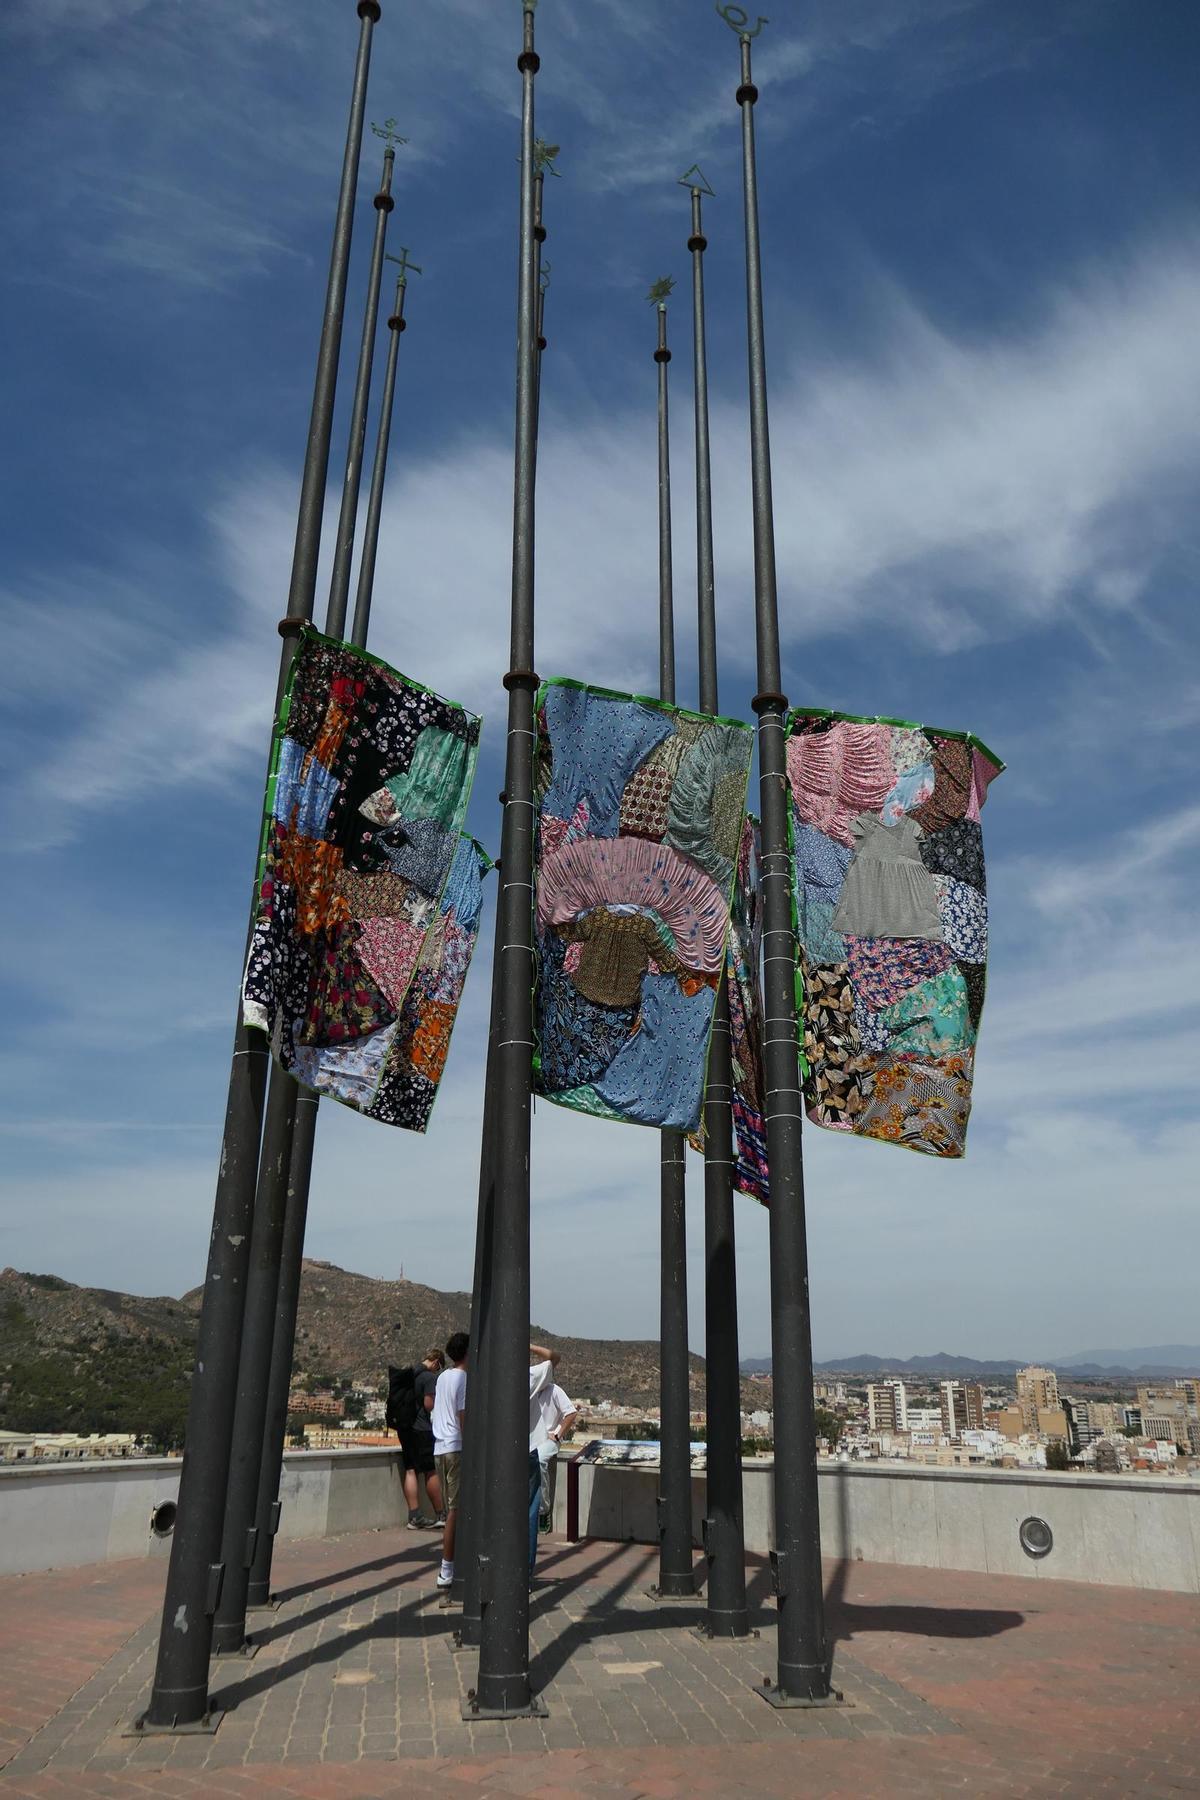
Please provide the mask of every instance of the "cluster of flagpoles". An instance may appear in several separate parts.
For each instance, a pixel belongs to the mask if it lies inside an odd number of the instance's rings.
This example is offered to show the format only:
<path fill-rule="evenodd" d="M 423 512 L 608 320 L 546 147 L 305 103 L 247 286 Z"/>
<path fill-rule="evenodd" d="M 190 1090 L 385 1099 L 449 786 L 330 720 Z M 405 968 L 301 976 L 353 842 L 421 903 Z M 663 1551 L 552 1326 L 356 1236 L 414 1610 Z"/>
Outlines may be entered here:
<path fill-rule="evenodd" d="M 544 180 L 556 150 L 535 136 L 535 0 L 522 0 L 522 80 L 513 545 L 507 746 L 472 1308 L 471 1418 L 459 1536 L 460 1642 L 479 1649 L 479 1677 L 462 1708 L 467 1719 L 515 1717 L 545 1711 L 529 1680 L 526 1366 L 528 1341 L 534 833 L 534 572 L 536 460 L 547 267 L 542 262 Z M 219 1715 L 209 1695 L 210 1657 L 245 1653 L 247 1608 L 268 1605 L 318 1096 L 270 1063 L 265 1038 L 241 1024 L 241 993 L 173 1544 L 151 1698 L 137 1728 L 150 1731 L 213 1730 Z M 742 8 L 716 6 L 739 37 L 757 642 L 767 1142 L 771 1172 L 770 1247 L 775 1424 L 775 1581 L 778 1604 L 777 1678 L 759 1689 L 775 1705 L 820 1704 L 832 1699 L 821 1587 L 784 742 L 756 184 L 751 36 Z M 721 982 L 704 1107 L 708 1468 L 704 1531 L 707 1571 L 703 1632 L 729 1638 L 748 1634 L 742 1513 L 728 996 Z M 357 0 L 360 29 L 300 500 L 276 701 L 283 694 L 298 633 L 312 618 L 373 30 L 382 12 L 377 0 Z M 397 133 L 388 119 L 384 155 L 326 623 L 330 635 L 345 635 L 384 260 L 399 263 L 350 642 L 366 646 L 406 287 L 413 262 L 385 256 Z M 658 1599 L 693 1597 L 683 1137 L 664 1131 L 661 1155 L 662 1455 Z M 695 167 L 682 178 L 691 202 L 700 710 L 719 710 L 703 277 L 702 176 Z M 671 282 L 653 288 L 657 326 L 661 698 L 675 701 L 666 299 Z"/>

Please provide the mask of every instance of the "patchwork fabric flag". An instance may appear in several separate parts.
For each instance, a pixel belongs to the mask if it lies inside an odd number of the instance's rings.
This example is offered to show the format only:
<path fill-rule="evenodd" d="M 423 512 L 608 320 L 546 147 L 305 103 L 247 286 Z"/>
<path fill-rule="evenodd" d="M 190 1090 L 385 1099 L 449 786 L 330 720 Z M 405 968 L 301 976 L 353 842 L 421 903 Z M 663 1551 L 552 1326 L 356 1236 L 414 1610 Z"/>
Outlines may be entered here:
<path fill-rule="evenodd" d="M 426 1128 L 478 925 L 482 852 L 460 834 L 477 758 L 480 720 L 360 650 L 307 628 L 302 633 L 276 724 L 266 800 L 258 907 L 243 986 L 244 1021 L 267 1032 L 277 1061 L 308 1084 L 369 1116 L 419 1132 Z"/>
<path fill-rule="evenodd" d="M 816 1124 L 943 1157 L 962 1157 L 970 1111 L 975 1047 L 986 983 L 987 903 L 980 813 L 989 785 L 1005 765 L 969 733 L 946 732 L 896 721 L 798 708 L 789 716 L 787 758 L 791 796 L 796 915 L 807 1115 Z"/>
<path fill-rule="evenodd" d="M 724 961 L 753 740 L 751 728 L 739 722 L 692 713 L 660 703 L 563 680 L 544 683 L 537 700 L 538 839 L 535 884 L 535 929 L 538 957 L 536 1086 L 539 1093 L 568 1108 L 628 1122 L 689 1131 L 699 1125 L 716 986 Z"/>
<path fill-rule="evenodd" d="M 761 924 L 759 883 L 760 821 L 748 814 L 743 824 L 731 913 L 731 928 L 727 947 L 726 978 L 730 1018 L 735 1189 L 766 1204 L 770 1201 L 764 1107 L 763 1040 L 763 1014 L 760 975 Z M 703 1126 L 689 1140 L 695 1150 L 704 1151 Z"/>

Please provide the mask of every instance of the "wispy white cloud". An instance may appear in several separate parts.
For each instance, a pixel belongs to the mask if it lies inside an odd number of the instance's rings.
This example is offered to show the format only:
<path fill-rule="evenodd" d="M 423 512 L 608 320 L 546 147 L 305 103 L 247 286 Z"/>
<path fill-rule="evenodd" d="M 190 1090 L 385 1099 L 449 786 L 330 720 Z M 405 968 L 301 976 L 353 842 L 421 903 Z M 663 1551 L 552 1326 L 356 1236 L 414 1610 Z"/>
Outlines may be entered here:
<path fill-rule="evenodd" d="M 980 338 L 938 328 L 888 282 L 876 282 L 878 351 L 862 362 L 781 342 L 773 414 L 776 515 L 785 645 L 841 636 L 876 618 L 923 649 L 942 653 L 1064 621 L 1125 616 L 1168 542 L 1175 508 L 1166 502 L 1200 467 L 1200 417 L 1190 399 L 1200 381 L 1200 347 L 1189 325 L 1200 307 L 1200 245 L 1149 246 L 1128 270 L 1083 273 L 1070 291 L 1053 293 L 1027 331 Z M 294 488 L 276 470 L 251 469 L 211 508 L 212 563 L 231 599 L 224 621 L 157 657 L 148 674 L 133 664 L 61 740 L 13 792 L 18 842 L 61 842 L 102 809 L 165 785 L 220 781 L 263 751 L 281 583 L 294 535 Z M 655 655 L 654 497 L 651 435 L 644 412 L 558 412 L 548 384 L 539 465 L 539 664 L 545 673 L 581 668 L 618 688 L 648 680 Z M 493 714 L 507 638 L 511 452 L 507 432 L 465 434 L 438 455 L 396 466 L 385 513 L 372 634 L 378 651 L 441 689 Z M 745 667 L 748 634 L 736 607 L 752 587 L 743 409 L 723 398 L 713 414 L 723 646 L 732 668 Z M 679 581 L 690 578 L 690 534 L 678 519 Z M 67 622 L 72 579 L 60 575 L 56 603 Z"/>

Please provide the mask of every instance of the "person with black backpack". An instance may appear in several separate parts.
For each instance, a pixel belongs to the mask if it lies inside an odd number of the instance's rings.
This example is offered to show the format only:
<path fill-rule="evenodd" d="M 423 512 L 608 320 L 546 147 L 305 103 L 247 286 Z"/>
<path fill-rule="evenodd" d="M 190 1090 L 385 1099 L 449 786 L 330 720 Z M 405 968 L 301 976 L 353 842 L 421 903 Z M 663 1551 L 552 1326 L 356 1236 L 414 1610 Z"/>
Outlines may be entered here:
<path fill-rule="evenodd" d="M 411 1530 L 440 1527 L 444 1522 L 440 1485 L 435 1466 L 431 1413 L 438 1374 L 445 1365 L 441 1349 L 430 1349 L 419 1367 L 389 1368 L 389 1391 L 386 1415 L 386 1423 L 397 1432 L 404 1464 L 403 1487 L 408 1510 L 407 1528 Z M 423 1479 L 430 1513 L 420 1511 L 420 1484 Z"/>

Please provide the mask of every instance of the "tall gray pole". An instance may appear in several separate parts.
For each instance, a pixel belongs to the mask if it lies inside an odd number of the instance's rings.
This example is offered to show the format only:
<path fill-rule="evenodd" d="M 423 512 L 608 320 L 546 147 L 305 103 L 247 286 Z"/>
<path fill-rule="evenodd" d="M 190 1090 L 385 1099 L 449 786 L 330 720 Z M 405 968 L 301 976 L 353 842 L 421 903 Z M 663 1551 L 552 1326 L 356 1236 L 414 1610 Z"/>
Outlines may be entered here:
<path fill-rule="evenodd" d="M 732 1133 L 732 1082 L 728 992 L 723 968 L 715 1003 L 704 1110 L 705 1160 L 705 1336 L 707 1440 L 704 1540 L 708 1571 L 704 1632 L 712 1637 L 744 1638 L 749 1632 L 745 1579 Z M 702 231 L 701 186 L 692 185 L 690 251 L 692 256 L 699 681 L 701 711 L 715 716 L 719 711 L 703 261 L 706 240 Z"/>
<path fill-rule="evenodd" d="M 260 1142 L 268 1056 L 265 1038 L 242 1024 L 240 979 L 234 1043 L 206 1279 L 189 1403 L 186 1442 L 152 1692 L 146 1712 L 137 1723 L 145 1730 L 195 1729 L 211 1722 L 208 1680 L 213 1621 L 224 1573 L 220 1555 Z M 276 706 L 286 684 L 297 633 L 312 615 L 330 437 L 373 27 L 381 15 L 378 0 L 358 0 L 359 40 L 301 490 L 287 613 L 280 627 L 284 640 L 277 685 Z M 247 936 L 254 924 L 255 893 Z"/>
<path fill-rule="evenodd" d="M 271 1605 L 271 1574 L 273 1554 L 282 1508 L 280 1485 L 293 1361 L 318 1102 L 317 1092 L 300 1085 L 296 1100 L 279 1268 L 278 1293 L 270 1358 L 266 1422 L 264 1428 L 246 1604 L 247 1610 Z"/>
<path fill-rule="evenodd" d="M 341 638 L 344 633 L 364 455 L 367 417 L 388 220 L 395 205 L 391 193 L 395 155 L 394 142 L 405 143 L 394 132 L 394 120 L 389 120 L 385 128 L 372 127 L 378 134 L 387 136 L 380 189 L 375 196 L 376 222 L 368 279 L 362 334 L 351 410 L 347 456 L 335 546 L 326 627 L 328 635 Z"/>
<path fill-rule="evenodd" d="M 463 1705 L 464 1718 L 511 1717 L 544 1711 L 531 1692 L 528 1673 L 528 1398 L 530 1133 L 533 1038 L 533 757 L 537 676 L 534 670 L 534 486 L 537 414 L 537 316 L 538 246 L 535 234 L 534 81 L 540 63 L 534 47 L 534 0 L 523 0 L 523 47 L 518 62 L 523 84 L 510 668 L 503 679 L 509 698 L 504 807 L 495 955 L 499 960 L 500 1022 L 494 1070 L 496 1093 L 494 1231 L 488 1354 L 489 1386 L 485 1434 L 490 1503 L 482 1521 L 482 1620 L 478 1684 Z"/>
<path fill-rule="evenodd" d="M 488 1491 L 487 1458 L 488 1446 L 483 1423 L 488 1414 L 489 1368 L 495 1185 L 496 1074 L 500 1025 L 500 958 L 494 954 L 485 1077 L 476 1237 L 472 1292 L 470 1371 L 471 1416 L 478 1421 L 474 1432 L 468 1423 L 464 1444 L 461 1503 L 457 1525 L 455 1579 L 450 1596 L 463 1607 L 456 1636 L 459 1647 L 478 1647 L 481 1642 L 485 1564 L 480 1555 L 480 1522 L 486 1509 Z M 537 432 L 540 414 L 541 357 L 547 345 L 544 333 L 546 289 L 550 267 L 540 262 L 540 249 L 546 240 L 543 213 L 545 171 L 552 166 L 558 147 L 534 140 L 534 235 L 539 261 L 539 278 L 535 324 L 537 339 L 534 408 L 534 481 L 536 477 Z"/>
<path fill-rule="evenodd" d="M 294 1190 L 293 1139 L 300 1088 L 296 1080 L 277 1065 L 271 1066 L 251 1240 L 221 1558 L 226 1570 L 215 1618 L 213 1649 L 218 1656 L 245 1653 L 249 1581 L 257 1549 L 257 1511 L 266 1449 L 265 1430 L 270 1409 L 271 1367 L 280 1297 L 281 1262 L 290 1189 Z M 380 192 L 375 195 L 376 227 L 364 306 L 364 320 L 349 427 L 349 444 L 338 539 L 325 623 L 326 634 L 341 638 L 345 625 L 350 568 L 353 552 L 387 220 L 394 203 L 390 196 L 396 136 L 391 119 L 385 130 L 373 129 L 388 138 Z M 290 1203 L 294 1213 L 300 1205 L 293 1190 Z M 302 1203 L 307 1213 L 307 1190 Z"/>
<path fill-rule="evenodd" d="M 736 95 L 742 118 L 749 391 L 758 691 L 752 702 L 757 715 L 761 813 L 766 1127 L 772 1187 L 769 1211 L 775 1459 L 775 1578 L 778 1614 L 777 1678 L 758 1689 L 774 1705 L 822 1704 L 831 1698 L 821 1571 L 810 1314 L 802 1154 L 802 1118 L 795 988 L 795 954 L 788 833 L 785 722 L 788 707 L 781 676 L 753 111 L 758 95 L 751 76 L 751 47 L 745 12 L 728 6 L 722 12 L 740 37 L 741 82 Z"/>
<path fill-rule="evenodd" d="M 302 1085 L 297 1090 L 282 1230 L 265 1416 L 252 1532 L 248 1534 L 249 1576 L 239 1638 L 230 1626 L 228 1650 L 238 1650 L 244 1640 L 245 1610 L 270 1605 L 270 1585 L 274 1543 L 281 1516 L 280 1481 L 290 1389 L 315 1132 L 319 1095 Z M 400 258 L 386 258 L 400 264 L 394 312 L 387 320 L 390 338 L 360 565 L 352 643 L 365 648 L 369 622 L 394 395 L 400 333 L 405 329 L 403 307 L 408 272 L 422 272 L 408 260 L 405 247 Z M 224 1611 L 218 1614 L 217 1641 L 220 1646 Z"/>
<path fill-rule="evenodd" d="M 695 1596 L 693 1568 L 690 1437 L 690 1398 L 686 1250 L 685 1138 L 680 1132 L 662 1130 L 660 1137 L 660 1490 L 658 1497 L 659 1568 L 654 1597 L 663 1601 Z M 671 352 L 667 344 L 667 295 L 674 283 L 665 278 L 651 288 L 649 297 L 656 301 L 657 343 L 653 356 L 657 366 L 658 525 L 659 548 L 659 686 L 661 699 L 673 703 L 676 699 L 668 373 Z"/>

